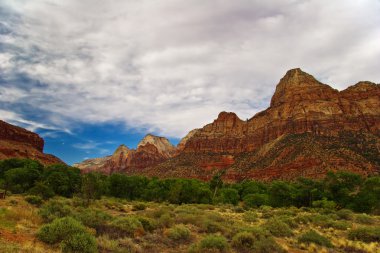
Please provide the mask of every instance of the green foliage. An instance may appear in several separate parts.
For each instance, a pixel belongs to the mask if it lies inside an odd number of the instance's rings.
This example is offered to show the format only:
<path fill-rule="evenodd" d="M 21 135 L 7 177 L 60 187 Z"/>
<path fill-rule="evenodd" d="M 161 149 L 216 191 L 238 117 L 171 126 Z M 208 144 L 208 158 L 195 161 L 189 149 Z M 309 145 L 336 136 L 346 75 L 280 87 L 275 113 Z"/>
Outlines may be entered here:
<path fill-rule="evenodd" d="M 40 181 L 38 182 L 36 182 L 34 186 L 28 191 L 29 194 L 39 196 L 46 200 L 54 196 L 55 194 L 53 190 L 49 186 L 44 183 Z"/>
<path fill-rule="evenodd" d="M 67 217 L 63 218 L 54 219 L 52 223 L 42 226 L 38 232 L 37 237 L 42 241 L 50 244 L 54 244 L 62 241 L 67 239 L 71 236 L 77 233 L 86 233 L 86 228 L 78 221 L 71 217 Z"/>
<path fill-rule="evenodd" d="M 257 207 L 268 204 L 268 200 L 269 198 L 267 194 L 261 194 L 257 193 L 255 194 L 248 194 L 243 197 L 244 206 L 248 208 Z"/>
<path fill-rule="evenodd" d="M 375 223 L 375 219 L 370 216 L 371 215 L 363 214 L 358 214 L 357 216 L 356 214 L 355 221 L 362 224 L 373 224 Z"/>
<path fill-rule="evenodd" d="M 132 208 L 132 211 L 138 211 L 145 210 L 147 206 L 146 205 L 146 204 L 140 202 L 135 204 L 134 204 Z"/>
<path fill-rule="evenodd" d="M 151 232 L 157 228 L 158 226 L 158 222 L 150 218 L 142 216 L 138 216 L 137 219 L 139 220 L 143 227 L 145 231 L 150 232 Z"/>
<path fill-rule="evenodd" d="M 232 239 L 232 246 L 239 252 L 247 252 L 268 253 L 280 253 L 285 252 L 275 241 L 271 235 L 267 231 L 257 228 L 253 228 L 248 231 L 238 232 Z"/>
<path fill-rule="evenodd" d="M 76 233 L 70 236 L 67 240 L 63 240 L 61 244 L 61 248 L 63 253 L 94 253 L 98 252 L 97 247 L 96 241 L 95 237 L 87 233 L 81 232 L 83 233 Z"/>
<path fill-rule="evenodd" d="M 95 229 L 99 234 L 107 229 L 107 225 L 112 219 L 112 217 L 108 214 L 100 210 L 94 209 L 80 209 L 74 216 L 76 219 L 86 226 Z"/>
<path fill-rule="evenodd" d="M 32 195 L 28 196 L 26 196 L 25 199 L 28 203 L 38 206 L 42 204 L 43 201 L 41 197 Z"/>
<path fill-rule="evenodd" d="M 112 236 L 115 237 L 132 236 L 132 237 L 136 235 L 143 234 L 144 232 L 144 228 L 142 224 L 138 218 L 133 216 L 129 216 L 127 217 L 121 217 L 114 220 L 110 223 L 109 227 L 107 232 Z"/>
<path fill-rule="evenodd" d="M 176 241 L 185 241 L 189 239 L 191 234 L 190 230 L 184 225 L 182 224 L 178 224 L 180 225 L 176 225 L 168 230 L 167 233 L 168 237 L 173 240 Z"/>
<path fill-rule="evenodd" d="M 239 198 L 239 194 L 237 190 L 232 188 L 224 188 L 220 190 L 219 195 L 220 193 L 219 201 L 222 203 L 224 203 L 236 205 L 238 203 L 240 196 Z"/>
<path fill-rule="evenodd" d="M 72 215 L 72 211 L 70 207 L 61 201 L 57 199 L 51 199 L 42 206 L 39 210 L 39 214 L 43 219 L 46 222 L 50 222 L 55 219 L 64 217 Z"/>
<path fill-rule="evenodd" d="M 53 165 L 46 167 L 43 176 L 43 180 L 46 185 L 53 190 L 56 195 L 68 197 L 72 197 L 74 193 L 79 192 L 81 188 L 81 180 L 82 182 L 80 171 L 79 169 L 68 166 L 67 165 L 57 164 L 58 165 Z"/>
<path fill-rule="evenodd" d="M 304 243 L 314 243 L 323 246 L 331 248 L 333 246 L 330 240 L 313 230 L 309 230 L 301 235 L 298 239 L 299 242 Z"/>
<path fill-rule="evenodd" d="M 255 222 L 258 218 L 258 216 L 256 212 L 252 211 L 248 211 L 244 213 L 243 216 L 243 220 L 247 222 Z"/>
<path fill-rule="evenodd" d="M 321 199 L 323 200 L 314 201 L 312 202 L 312 206 L 315 208 L 320 208 L 331 209 L 335 209 L 336 207 L 336 203 L 333 201 L 329 201 L 325 198 Z"/>
<path fill-rule="evenodd" d="M 293 193 L 295 190 L 292 184 L 286 182 L 280 181 L 273 181 L 268 191 L 269 195 L 269 204 L 274 207 L 276 207 L 289 206 L 293 204 L 293 198 L 292 200 Z"/>
<path fill-rule="evenodd" d="M 217 235 L 208 235 L 200 241 L 199 246 L 199 248 L 202 252 L 208 250 L 215 250 L 212 252 L 225 252 L 228 250 L 229 246 L 227 241 L 225 237 Z"/>
<path fill-rule="evenodd" d="M 91 200 L 100 199 L 101 196 L 105 194 L 107 190 L 106 187 L 106 176 L 99 173 L 98 173 L 90 172 L 92 173 L 87 173 L 83 175 L 82 174 L 81 191 L 82 197 L 87 200 L 88 204 Z"/>
<path fill-rule="evenodd" d="M 365 242 L 379 242 L 380 240 L 380 227 L 369 227 L 363 226 L 365 227 L 361 227 L 351 230 L 348 235 L 349 239 L 354 240 L 359 240 Z"/>
<path fill-rule="evenodd" d="M 284 237 L 293 235 L 293 233 L 289 226 L 285 223 L 279 219 L 274 218 L 270 218 L 265 224 L 264 227 L 273 235 L 279 237 Z"/>
<path fill-rule="evenodd" d="M 352 220 L 354 216 L 354 214 L 351 210 L 345 209 L 341 209 L 336 212 L 336 215 L 340 218 L 338 219 L 348 220 Z"/>

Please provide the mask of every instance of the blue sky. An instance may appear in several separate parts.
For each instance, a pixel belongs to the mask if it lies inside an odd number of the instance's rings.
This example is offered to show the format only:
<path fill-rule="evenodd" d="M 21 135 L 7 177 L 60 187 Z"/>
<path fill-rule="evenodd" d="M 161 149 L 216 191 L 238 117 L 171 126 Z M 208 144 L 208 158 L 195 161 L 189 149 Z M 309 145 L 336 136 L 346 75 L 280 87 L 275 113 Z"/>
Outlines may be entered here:
<path fill-rule="evenodd" d="M 39 133 L 46 139 L 46 152 L 54 154 L 71 164 L 89 157 L 97 157 L 109 154 L 122 142 L 133 149 L 145 134 L 151 133 L 169 138 L 174 144 L 189 131 L 214 121 L 220 111 L 234 111 L 241 119 L 249 118 L 268 106 L 276 85 L 287 70 L 298 67 L 337 89 L 343 89 L 362 80 L 380 83 L 380 0 L 374 0 L 308 0 L 271 0 L 265 1 L 239 0 L 234 1 L 174 0 L 159 1 L 143 0 L 80 0 L 0 0 L 0 119 L 22 126 Z"/>

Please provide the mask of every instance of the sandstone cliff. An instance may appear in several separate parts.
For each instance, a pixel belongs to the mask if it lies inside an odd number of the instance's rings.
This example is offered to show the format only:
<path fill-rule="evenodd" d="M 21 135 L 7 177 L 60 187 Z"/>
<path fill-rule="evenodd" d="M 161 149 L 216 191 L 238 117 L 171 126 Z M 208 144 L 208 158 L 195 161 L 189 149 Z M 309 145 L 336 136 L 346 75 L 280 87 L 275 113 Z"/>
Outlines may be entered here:
<path fill-rule="evenodd" d="M 37 160 L 43 164 L 47 165 L 59 163 L 63 163 L 60 159 L 52 155 L 46 154 L 43 153 L 44 141 L 39 135 L 17 126 L 15 126 L 0 120 L 0 160 L 11 158 L 25 158 Z"/>

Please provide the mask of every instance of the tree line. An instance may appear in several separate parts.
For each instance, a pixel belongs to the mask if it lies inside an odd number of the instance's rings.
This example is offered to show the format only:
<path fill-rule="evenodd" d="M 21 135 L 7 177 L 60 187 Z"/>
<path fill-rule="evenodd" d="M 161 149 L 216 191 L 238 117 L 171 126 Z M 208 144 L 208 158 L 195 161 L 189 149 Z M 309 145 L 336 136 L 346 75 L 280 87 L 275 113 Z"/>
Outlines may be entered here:
<path fill-rule="evenodd" d="M 94 172 L 83 175 L 79 169 L 65 165 L 56 165 L 44 166 L 36 161 L 25 159 L 9 159 L 0 161 L 0 188 L 3 192 L 32 195 L 47 199 L 56 195 L 67 197 L 79 196 L 88 201 L 104 196 L 108 196 L 133 200 L 167 202 L 175 204 L 190 203 L 217 204 L 222 203 L 236 205 L 241 204 L 247 207 L 258 207 L 264 205 L 275 207 L 295 206 L 299 207 L 348 208 L 358 212 L 380 213 L 380 176 L 363 177 L 349 172 L 328 173 L 324 179 L 318 180 L 300 178 L 292 182 L 278 180 L 270 182 L 262 182 L 250 180 L 232 184 L 223 182 L 221 174 L 216 174 L 209 183 L 194 179 L 169 179 L 149 178 L 142 176 L 128 176 L 124 174 L 113 174 L 109 176 Z"/>

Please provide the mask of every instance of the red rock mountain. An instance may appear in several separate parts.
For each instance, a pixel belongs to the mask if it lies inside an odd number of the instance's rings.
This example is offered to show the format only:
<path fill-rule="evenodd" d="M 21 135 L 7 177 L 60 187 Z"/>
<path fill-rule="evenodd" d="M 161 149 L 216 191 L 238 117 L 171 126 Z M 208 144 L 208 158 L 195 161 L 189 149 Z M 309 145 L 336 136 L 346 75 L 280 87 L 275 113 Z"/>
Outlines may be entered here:
<path fill-rule="evenodd" d="M 139 164 L 138 170 L 122 168 L 124 172 L 132 174 L 137 173 L 153 176 L 168 177 L 187 177 L 209 179 L 218 171 L 223 170 L 226 180 L 234 181 L 250 178 L 269 180 L 278 178 L 289 179 L 301 176 L 316 177 L 321 177 L 329 170 L 348 170 L 363 174 L 379 173 L 380 163 L 380 85 L 369 82 L 361 82 L 342 91 L 336 90 L 327 85 L 322 83 L 300 69 L 292 69 L 281 79 L 271 100 L 270 107 L 246 121 L 240 120 L 234 112 L 222 112 L 214 122 L 203 127 L 192 131 L 181 141 L 176 150 L 170 149 L 170 155 L 165 155 L 158 156 L 153 147 L 150 152 L 146 151 L 141 158 L 135 158 L 135 164 Z M 136 162 L 139 160 L 152 162 Z"/>
<path fill-rule="evenodd" d="M 47 165 L 59 163 L 63 163 L 60 159 L 52 155 L 43 153 L 44 141 L 39 135 L 17 126 L 15 126 L 0 120 L 0 160 L 4 159 L 13 158 L 27 158 L 37 160 L 43 164 Z"/>
<path fill-rule="evenodd" d="M 77 164 L 73 165 L 87 172 L 90 171 L 96 171 L 108 174 L 116 172 L 133 173 L 137 173 L 144 168 L 151 167 L 156 165 L 174 156 L 176 152 L 176 148 L 165 138 L 147 134 L 140 142 L 136 150 L 130 149 L 124 145 L 120 145 L 112 155 L 107 157 L 101 158 L 89 159 Z"/>

